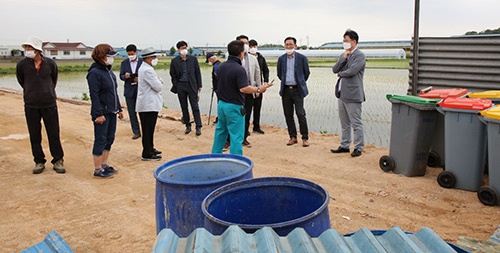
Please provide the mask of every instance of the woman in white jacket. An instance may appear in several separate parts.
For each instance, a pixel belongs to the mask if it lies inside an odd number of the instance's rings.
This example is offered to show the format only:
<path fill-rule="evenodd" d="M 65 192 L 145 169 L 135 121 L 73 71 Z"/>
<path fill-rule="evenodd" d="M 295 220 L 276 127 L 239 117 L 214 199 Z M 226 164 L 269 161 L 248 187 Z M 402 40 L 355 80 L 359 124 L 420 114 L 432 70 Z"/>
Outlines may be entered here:
<path fill-rule="evenodd" d="M 139 69 L 138 74 L 138 91 L 136 105 L 136 110 L 139 114 L 142 131 L 142 143 L 143 147 L 142 156 L 142 160 L 147 161 L 157 161 L 162 158 L 161 154 L 162 152 L 155 149 L 154 146 L 154 133 L 158 114 L 161 110 L 163 105 L 163 99 L 161 94 L 163 87 L 163 82 L 157 75 L 153 67 L 158 63 L 157 52 L 151 47 L 142 50 L 143 63 Z"/>

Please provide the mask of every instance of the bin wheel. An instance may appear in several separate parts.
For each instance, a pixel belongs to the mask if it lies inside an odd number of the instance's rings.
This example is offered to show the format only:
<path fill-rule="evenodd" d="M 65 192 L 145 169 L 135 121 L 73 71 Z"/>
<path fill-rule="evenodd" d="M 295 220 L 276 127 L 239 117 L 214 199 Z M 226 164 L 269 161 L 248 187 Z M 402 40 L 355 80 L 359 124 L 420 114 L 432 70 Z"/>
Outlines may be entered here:
<path fill-rule="evenodd" d="M 452 188 L 455 186 L 456 182 L 456 178 L 451 172 L 447 171 L 443 171 L 438 175 L 437 180 L 440 186 L 446 188 Z"/>
<path fill-rule="evenodd" d="M 389 156 L 382 156 L 379 161 L 379 165 L 382 170 L 386 172 L 388 172 L 393 171 L 395 167 L 395 163 L 393 158 Z"/>
<path fill-rule="evenodd" d="M 480 187 L 477 193 L 479 199 L 482 204 L 489 206 L 494 206 L 497 204 L 499 197 L 498 193 L 492 187 L 488 186 L 484 186 Z"/>
<path fill-rule="evenodd" d="M 441 159 L 440 155 L 436 152 L 432 150 L 432 151 L 429 152 L 428 160 L 427 161 L 427 165 L 430 167 L 441 167 Z"/>

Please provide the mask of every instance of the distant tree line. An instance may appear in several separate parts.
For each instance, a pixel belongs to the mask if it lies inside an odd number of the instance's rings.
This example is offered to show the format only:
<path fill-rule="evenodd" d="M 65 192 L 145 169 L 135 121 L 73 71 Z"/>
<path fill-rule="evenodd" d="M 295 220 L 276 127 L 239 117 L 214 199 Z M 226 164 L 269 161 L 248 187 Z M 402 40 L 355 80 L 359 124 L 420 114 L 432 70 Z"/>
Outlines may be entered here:
<path fill-rule="evenodd" d="M 500 34 L 500 28 L 496 28 L 498 29 L 487 29 L 479 32 L 473 31 L 469 31 L 464 34 L 466 35 L 473 35 L 490 34 Z"/>

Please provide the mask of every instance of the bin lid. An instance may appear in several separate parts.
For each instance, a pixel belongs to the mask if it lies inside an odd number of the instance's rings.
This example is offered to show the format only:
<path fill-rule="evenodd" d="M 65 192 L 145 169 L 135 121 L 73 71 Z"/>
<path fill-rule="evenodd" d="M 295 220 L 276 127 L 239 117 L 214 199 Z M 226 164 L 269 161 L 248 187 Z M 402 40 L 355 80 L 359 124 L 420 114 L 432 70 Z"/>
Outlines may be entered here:
<path fill-rule="evenodd" d="M 489 91 L 475 92 L 471 93 L 467 95 L 467 97 L 474 98 L 486 98 L 490 99 L 491 98 L 496 99 L 500 99 L 500 90 L 487 90 Z"/>
<path fill-rule="evenodd" d="M 463 109 L 470 110 L 477 110 L 479 111 L 487 109 L 491 107 L 492 105 L 492 101 L 488 99 L 476 98 L 457 98 L 449 97 L 440 102 L 439 103 L 438 105 L 442 107 L 449 108 Z"/>
<path fill-rule="evenodd" d="M 467 89 L 459 88 L 452 88 L 450 89 L 441 89 L 421 90 L 419 96 L 425 98 L 440 98 L 442 99 L 450 97 L 461 97 L 467 94 L 468 90 Z"/>
<path fill-rule="evenodd" d="M 421 97 L 409 95 L 401 95 L 387 94 L 386 97 L 389 100 L 396 100 L 404 102 L 408 102 L 417 104 L 426 105 L 435 105 L 441 100 L 439 99 L 421 98 Z"/>
<path fill-rule="evenodd" d="M 481 115 L 491 119 L 500 120 L 500 106 L 496 106 L 488 110 L 481 111 L 480 113 Z"/>

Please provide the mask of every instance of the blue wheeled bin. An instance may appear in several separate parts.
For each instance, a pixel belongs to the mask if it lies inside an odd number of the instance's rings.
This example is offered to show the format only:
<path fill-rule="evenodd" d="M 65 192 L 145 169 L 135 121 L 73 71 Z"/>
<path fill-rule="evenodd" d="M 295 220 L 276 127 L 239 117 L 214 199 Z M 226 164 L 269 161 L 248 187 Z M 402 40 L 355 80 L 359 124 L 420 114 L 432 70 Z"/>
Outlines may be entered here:
<path fill-rule="evenodd" d="M 441 99 L 430 99 L 407 95 L 396 95 L 388 94 L 387 98 L 392 104 L 392 114 L 390 144 L 390 154 L 380 158 L 379 163 L 380 168 L 386 172 L 392 171 L 397 174 L 401 174 L 407 176 L 423 176 L 426 172 L 427 162 L 428 158 L 437 116 L 436 105 Z"/>
<path fill-rule="evenodd" d="M 483 111 L 482 110 L 480 120 L 486 124 L 488 145 L 487 149 L 488 151 L 488 168 L 489 186 L 483 186 L 478 189 L 478 198 L 483 204 L 492 206 L 496 205 L 500 205 L 500 142 L 500 106 L 498 106 L 487 110 Z"/>
<path fill-rule="evenodd" d="M 445 156 L 444 139 L 444 115 L 438 113 L 437 115 L 434 133 L 434 137 L 432 142 L 427 164 L 430 167 L 444 167 Z M 433 89 L 431 85 L 431 87 L 421 90 L 419 94 L 420 97 L 424 98 L 445 99 L 451 97 L 462 97 L 467 94 L 468 90 L 460 88 L 440 89 Z"/>
<path fill-rule="evenodd" d="M 440 173 L 437 178 L 439 185 L 445 188 L 455 188 L 472 191 L 477 191 L 481 185 L 486 159 L 486 136 L 485 125 L 479 120 L 479 112 L 492 107 L 492 101 L 487 99 L 471 98 L 447 98 L 438 104 L 437 110 L 445 116 L 445 153 L 447 154 L 445 158 L 446 170 Z"/>

